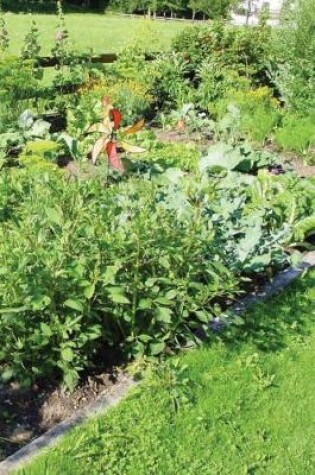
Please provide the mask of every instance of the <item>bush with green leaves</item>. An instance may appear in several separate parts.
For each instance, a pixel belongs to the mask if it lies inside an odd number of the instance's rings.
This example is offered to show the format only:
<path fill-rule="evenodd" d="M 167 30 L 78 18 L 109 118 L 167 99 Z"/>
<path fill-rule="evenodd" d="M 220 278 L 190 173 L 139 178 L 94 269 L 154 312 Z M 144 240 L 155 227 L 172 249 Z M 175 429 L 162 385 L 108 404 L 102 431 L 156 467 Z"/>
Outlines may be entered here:
<path fill-rule="evenodd" d="M 189 73 L 189 61 L 187 61 L 181 53 L 171 51 L 161 55 L 160 57 L 153 62 L 147 73 L 150 79 L 150 84 L 149 91 L 155 99 L 159 108 L 168 109 L 173 107 L 180 108 L 186 103 L 193 102 L 194 92 L 191 86 L 188 75 Z"/>
<path fill-rule="evenodd" d="M 129 182 L 107 189 L 98 181 L 65 183 L 55 174 L 16 171 L 1 174 L 1 235 L 5 243 L 0 249 L 2 265 L 0 275 L 1 300 L 0 321 L 2 376 L 6 379 L 15 378 L 25 383 L 39 376 L 59 375 L 70 388 L 76 382 L 78 373 L 90 363 L 96 350 L 102 346 L 123 344 L 126 352 L 135 355 L 146 352 L 152 355 L 161 353 L 169 343 L 178 347 L 193 338 L 192 330 L 205 323 L 211 314 L 211 303 L 214 298 L 230 294 L 236 287 L 236 280 L 220 261 L 221 249 L 217 247 L 213 231 L 207 229 L 199 209 L 203 195 L 196 190 L 186 190 L 196 197 L 189 203 L 189 195 L 171 192 L 172 184 L 165 190 L 150 182 L 137 183 Z M 211 185 L 208 193 L 214 193 Z"/>
<path fill-rule="evenodd" d="M 120 346 L 127 356 L 155 355 L 196 342 L 195 330 L 202 327 L 207 333 L 209 323 L 220 311 L 219 303 L 240 293 L 243 277 L 287 261 L 282 245 L 289 242 L 295 223 L 310 214 L 311 185 L 304 189 L 291 178 L 266 175 L 248 176 L 227 170 L 224 178 L 210 176 L 207 170 L 187 174 L 178 168 L 168 168 L 163 172 L 125 177 L 105 187 L 101 174 L 93 179 L 69 181 L 52 168 L 33 168 L 3 169 L 0 178 L 0 262 L 0 369 L 3 380 L 15 379 L 26 385 L 40 377 L 58 378 L 71 388 L 75 385 L 81 371 L 92 364 L 95 356 L 105 346 Z M 290 200 L 280 198 L 287 190 Z"/>
<path fill-rule="evenodd" d="M 273 96 L 273 91 L 266 86 L 253 89 L 249 87 L 243 89 L 233 86 L 226 90 L 224 95 L 213 107 L 219 121 L 225 121 L 228 109 L 231 109 L 231 106 L 238 109 L 239 113 L 239 117 L 238 122 L 235 126 L 235 130 L 239 137 L 245 137 L 251 140 L 257 144 L 264 144 L 266 139 L 270 139 L 275 128 L 281 121 L 282 112 L 278 101 Z"/>
<path fill-rule="evenodd" d="M 215 23 L 210 26 L 194 27 L 187 28 L 174 39 L 171 51 L 163 55 L 151 65 L 151 70 L 148 75 L 151 86 L 152 95 L 156 97 L 159 107 L 166 109 L 173 107 L 180 108 L 186 103 L 192 102 L 199 110 L 207 111 L 213 116 L 217 116 L 217 103 L 223 100 L 234 92 L 245 92 L 249 89 L 254 89 L 271 85 L 269 70 L 271 59 L 270 41 L 271 33 L 267 26 L 252 29 L 244 28 L 232 28 L 222 23 Z M 269 115 L 260 111 L 259 120 L 263 117 L 265 123 Z"/>

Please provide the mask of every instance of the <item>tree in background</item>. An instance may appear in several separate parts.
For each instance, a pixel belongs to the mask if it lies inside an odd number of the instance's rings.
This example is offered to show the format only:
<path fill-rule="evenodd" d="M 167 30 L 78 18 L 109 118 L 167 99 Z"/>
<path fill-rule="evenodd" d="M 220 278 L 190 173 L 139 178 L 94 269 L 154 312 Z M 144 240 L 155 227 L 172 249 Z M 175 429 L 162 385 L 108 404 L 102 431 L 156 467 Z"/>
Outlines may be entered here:
<path fill-rule="evenodd" d="M 250 17 L 255 13 L 257 6 L 257 0 L 246 0 L 245 5 L 246 23 L 248 25 Z"/>
<path fill-rule="evenodd" d="M 231 8 L 236 2 L 236 0 L 111 0 L 108 6 L 123 12 L 129 13 L 138 12 L 146 13 L 149 17 L 153 14 L 154 17 L 158 13 L 164 15 L 164 16 L 169 15 L 172 17 L 179 14 L 185 17 L 191 16 L 194 20 L 198 12 L 206 18 L 210 18 L 213 19 L 222 17 L 226 17 Z"/>
<path fill-rule="evenodd" d="M 197 14 L 202 14 L 205 18 L 225 18 L 233 5 L 240 2 L 236 0 L 64 0 L 64 6 L 78 7 L 87 9 L 105 11 L 107 8 L 121 12 L 128 13 L 142 13 L 146 15 L 155 17 L 157 13 L 162 15 L 171 17 L 178 16 L 195 18 Z M 56 0 L 18 0 L 3 0 L 3 6 L 5 10 L 20 11 L 44 11 L 50 12 L 55 10 Z M 256 1 L 254 0 L 247 0 L 250 2 Z"/>

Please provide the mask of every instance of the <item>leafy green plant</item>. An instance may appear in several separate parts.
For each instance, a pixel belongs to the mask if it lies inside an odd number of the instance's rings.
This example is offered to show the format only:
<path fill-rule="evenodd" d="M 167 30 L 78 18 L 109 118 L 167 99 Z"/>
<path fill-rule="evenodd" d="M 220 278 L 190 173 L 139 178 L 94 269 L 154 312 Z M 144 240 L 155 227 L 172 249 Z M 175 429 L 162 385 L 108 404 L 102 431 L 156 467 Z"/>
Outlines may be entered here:
<path fill-rule="evenodd" d="M 35 168 L 43 171 L 48 170 L 52 168 L 56 170 L 57 164 L 57 159 L 58 153 L 60 149 L 60 145 L 54 141 L 46 140 L 40 140 L 33 142 L 28 142 L 25 147 L 23 151 L 19 156 L 19 165 L 29 168 Z"/>
<path fill-rule="evenodd" d="M 41 48 L 39 41 L 39 31 L 35 20 L 32 17 L 30 30 L 28 33 L 25 37 L 24 42 L 21 53 L 23 59 L 29 59 L 34 60 L 38 59 Z"/>
<path fill-rule="evenodd" d="M 219 121 L 225 121 L 228 119 L 226 111 L 235 106 L 239 111 L 239 117 L 237 123 L 234 124 L 234 134 L 238 139 L 244 136 L 258 144 L 264 144 L 266 140 L 271 138 L 273 131 L 280 121 L 281 113 L 278 101 L 273 96 L 273 91 L 267 87 L 262 87 L 255 89 L 247 88 L 249 89 L 238 90 L 234 87 L 227 90 L 221 100 L 219 100 L 215 107 Z"/>
<path fill-rule="evenodd" d="M 294 230 L 294 237 L 301 246 L 303 244 L 305 248 L 309 249 L 313 249 L 314 245 L 309 244 L 304 241 L 308 241 L 307 240 L 315 235 L 315 215 L 314 215 L 307 217 L 296 223 Z"/>
<path fill-rule="evenodd" d="M 62 5 L 62 1 L 58 0 L 56 6 L 57 4 L 57 14 L 58 22 L 56 31 L 55 36 L 55 44 L 52 50 L 52 55 L 58 59 L 58 63 L 57 67 L 59 71 L 54 80 L 55 85 L 63 86 L 65 81 L 65 66 L 69 59 L 70 52 L 69 37 L 69 33 L 65 21 Z"/>
<path fill-rule="evenodd" d="M 271 77 L 281 95 L 282 100 L 288 108 L 298 113 L 302 116 L 310 114 L 314 111 L 315 80 L 314 67 L 315 43 L 314 23 L 315 9 L 315 0 L 296 0 L 291 9 L 291 2 L 286 2 L 281 20 L 281 26 L 274 37 L 273 48 L 273 55 L 274 59 L 270 67 Z"/>
<path fill-rule="evenodd" d="M 155 99 L 159 108 L 164 108 L 169 109 L 173 106 L 180 108 L 186 103 L 193 102 L 193 91 L 190 86 L 188 77 L 189 67 L 189 63 L 183 54 L 177 54 L 171 51 L 163 54 L 156 60 L 152 64 L 147 73 L 150 80 L 149 92 Z"/>
<path fill-rule="evenodd" d="M 189 137 L 194 133 L 193 139 L 195 140 L 212 137 L 215 126 L 214 121 L 210 118 L 208 114 L 197 109 L 193 103 L 189 103 L 183 105 L 180 109 L 171 111 L 169 115 L 165 116 L 162 112 L 159 117 L 159 121 L 163 124 L 163 128 L 170 127 L 175 127 L 179 132 L 184 133 Z"/>
<path fill-rule="evenodd" d="M 6 158 L 6 157 L 14 147 L 17 151 L 29 141 L 47 138 L 49 133 L 50 125 L 49 123 L 39 118 L 35 118 L 31 110 L 25 110 L 20 116 L 17 124 L 14 129 L 12 129 L 4 133 L 0 134 L 0 151 L 2 158 Z"/>
<path fill-rule="evenodd" d="M 124 111 L 121 124 L 126 126 L 131 123 L 138 121 L 140 118 L 145 117 L 151 113 L 151 107 L 152 97 L 148 92 L 148 86 L 137 80 L 120 79 L 109 77 L 102 83 L 97 91 L 98 97 L 102 92 L 107 94 L 117 106 L 120 110 Z"/>
<path fill-rule="evenodd" d="M 163 171 L 168 168 L 179 168 L 184 171 L 196 171 L 198 168 L 198 163 L 201 156 L 201 153 L 194 144 L 189 144 L 189 145 L 177 143 L 164 143 L 153 141 L 153 143 L 149 144 L 149 150 L 141 157 L 143 162 L 148 164 L 151 166 L 158 166 L 160 171 Z M 138 143 L 143 144 L 142 139 Z M 143 146 L 146 146 L 145 141 Z"/>
<path fill-rule="evenodd" d="M 250 88 L 250 81 L 245 77 L 240 76 L 237 72 L 218 63 L 213 60 L 205 60 L 197 70 L 197 75 L 199 82 L 199 86 L 196 94 L 198 103 L 203 108 L 215 116 L 217 115 L 217 102 L 222 101 L 232 89 L 234 93 L 239 90 Z"/>
<path fill-rule="evenodd" d="M 14 377 L 26 382 L 43 374 L 60 373 L 68 386 L 73 385 L 79 371 L 88 364 L 103 339 L 109 344 L 123 342 L 134 355 L 146 352 L 155 355 L 163 351 L 169 341 L 178 346 L 192 336 L 191 329 L 206 320 L 206 314 L 199 313 L 200 306 L 218 293 L 226 292 L 219 284 L 220 278 L 211 275 L 207 260 L 202 263 L 203 247 L 214 238 L 207 233 L 196 241 L 198 229 L 185 214 L 178 214 L 178 205 L 156 200 L 156 188 L 148 185 L 134 188 L 128 185 L 121 188 L 104 190 L 99 183 L 69 183 L 64 187 L 58 175 L 37 172 L 32 175 L 3 176 L 1 188 L 7 192 L 2 197 L 6 226 L 1 228 L 1 232 L 6 234 L 6 245 L 1 248 L 3 266 L 1 276 L 1 325 L 10 326 L 10 333 L 2 332 L 0 360 L 4 363 L 3 378 Z M 233 277 L 225 277 L 224 289 L 233 288 Z M 29 191 L 20 202 L 23 180 Z M 207 283 L 191 287 L 193 281 L 199 282 L 202 274 Z M 28 230 L 20 238 L 18 247 L 15 241 L 26 225 Z M 13 271 L 16 261 L 22 259 L 19 270 Z M 174 217 L 181 216 L 178 226 L 174 226 Z M 16 221 L 10 219 L 13 204 Z M 175 266 L 179 252 L 182 257 Z M 8 351 L 15 357 L 7 359 Z M 163 232 L 158 224 L 163 221 Z"/>
<path fill-rule="evenodd" d="M 166 402 L 170 405 L 171 410 L 176 413 L 182 409 L 189 407 L 192 401 L 193 383 L 190 379 L 188 373 L 188 368 L 186 365 L 182 365 L 179 359 L 173 358 L 170 361 L 166 362 L 151 363 L 149 367 L 145 372 L 144 375 L 148 390 L 154 392 L 162 389 L 162 391 L 165 395 Z"/>
<path fill-rule="evenodd" d="M 200 168 L 201 172 L 222 169 L 231 171 L 235 170 L 243 172 L 257 171 L 257 169 L 262 168 L 269 167 L 276 164 L 278 160 L 276 156 L 268 152 L 254 151 L 250 145 L 245 143 L 245 144 L 238 146 L 230 145 L 220 142 L 211 146 L 208 151 L 208 155 L 202 158 L 200 162 Z"/>
<path fill-rule="evenodd" d="M 247 29 L 245 28 L 231 28 L 225 25 L 221 22 L 216 22 L 209 26 L 195 27 L 186 29 L 177 36 L 173 42 L 173 48 L 175 52 L 183 54 L 185 58 L 189 63 L 189 68 L 193 78 L 203 62 L 206 60 L 210 63 L 216 64 L 220 70 L 228 68 L 235 71 L 242 76 L 249 78 L 256 84 L 260 84 L 264 85 L 267 81 L 267 68 L 270 46 L 270 37 L 268 28 Z"/>
<path fill-rule="evenodd" d="M 47 160 L 50 162 L 56 161 L 58 155 L 66 155 L 71 159 L 75 160 L 79 158 L 79 153 L 76 140 L 65 132 L 51 134 L 50 131 L 51 124 L 39 117 L 36 117 L 31 110 L 25 110 L 21 115 L 16 126 L 9 131 L 0 135 L 0 157 L 5 160 L 10 161 L 12 154 L 20 154 L 19 159 L 20 164 L 31 164 L 32 160 L 39 161 Z"/>

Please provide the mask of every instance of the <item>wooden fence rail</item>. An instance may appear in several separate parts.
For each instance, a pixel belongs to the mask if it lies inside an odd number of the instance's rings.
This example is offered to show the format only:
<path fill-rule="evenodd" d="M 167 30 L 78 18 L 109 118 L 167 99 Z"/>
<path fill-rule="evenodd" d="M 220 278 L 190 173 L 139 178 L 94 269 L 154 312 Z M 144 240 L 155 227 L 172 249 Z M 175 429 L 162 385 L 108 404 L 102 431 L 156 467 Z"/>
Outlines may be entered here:
<path fill-rule="evenodd" d="M 120 54 L 112 53 L 104 53 L 106 54 L 101 54 L 97 56 L 82 55 L 78 55 L 72 56 L 68 59 L 65 59 L 64 64 L 67 65 L 74 61 L 90 63 L 111 64 L 118 60 Z M 45 68 L 54 67 L 61 64 L 60 58 L 56 57 L 40 57 L 37 61 L 39 66 Z M 151 61 L 157 57 L 157 53 L 145 53 L 145 61 Z"/>

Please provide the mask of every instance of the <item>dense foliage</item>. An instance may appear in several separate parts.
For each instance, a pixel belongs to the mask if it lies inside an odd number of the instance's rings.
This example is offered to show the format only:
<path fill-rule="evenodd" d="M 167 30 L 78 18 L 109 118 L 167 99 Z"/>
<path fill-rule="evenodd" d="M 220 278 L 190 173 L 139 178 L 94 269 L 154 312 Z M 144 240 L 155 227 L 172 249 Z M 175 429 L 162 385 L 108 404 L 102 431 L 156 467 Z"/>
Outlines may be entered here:
<path fill-rule="evenodd" d="M 229 321 L 226 306 L 245 290 L 249 280 L 261 273 L 268 276 L 291 260 L 286 247 L 298 243 L 301 248 L 309 246 L 304 240 L 314 231 L 315 189 L 314 180 L 301 180 L 293 173 L 284 171 L 277 154 L 260 148 L 267 143 L 311 157 L 314 151 L 315 135 L 310 93 L 312 86 L 311 54 L 306 52 L 289 53 L 287 64 L 300 79 L 299 95 L 294 93 L 295 83 L 282 74 L 286 54 L 274 52 L 270 39 L 271 31 L 265 24 L 255 29 L 234 29 L 219 23 L 200 28 L 190 28 L 175 40 L 171 50 L 150 62 L 145 61 L 145 51 L 140 41 L 124 49 L 119 58 L 105 73 L 86 58 L 75 61 L 62 8 L 58 1 L 58 22 L 53 54 L 59 64 L 53 86 L 43 86 L 36 23 L 32 22 L 20 57 L 7 57 L 8 38 L 4 17 L 1 22 L 0 95 L 2 100 L 0 150 L 0 374 L 5 381 L 15 379 L 26 385 L 40 377 L 56 378 L 73 388 L 82 369 L 90 366 L 104 348 L 119 347 L 129 357 L 146 355 L 152 357 L 174 349 L 195 344 L 210 331 L 210 321 Z M 196 146 L 161 143 L 150 130 L 141 131 L 144 115 L 167 131 L 175 128 L 177 135 L 195 139 Z M 66 130 L 57 131 L 38 114 L 47 107 L 62 110 L 67 118 Z M 79 88 L 76 94 L 64 94 L 69 83 Z M 141 159 L 132 159 L 131 151 L 142 151 Z M 312 39 L 313 31 L 308 25 L 303 34 Z M 305 5 L 301 0 L 299 14 L 304 17 Z M 132 132 L 129 145 L 125 141 L 125 135 Z M 135 127 L 119 128 L 136 121 Z M 282 94 L 284 81 L 288 95 Z M 57 164 L 69 167 L 62 171 Z"/>
<path fill-rule="evenodd" d="M 38 376 L 60 374 L 69 387 L 73 385 L 80 370 L 90 363 L 96 351 L 103 346 L 123 344 L 124 351 L 132 355 L 161 353 L 169 345 L 179 347 L 195 340 L 194 330 L 200 327 L 207 331 L 207 323 L 221 312 L 219 305 L 223 298 L 234 296 L 240 291 L 242 276 L 263 270 L 271 265 L 282 265 L 287 259 L 281 245 L 289 241 L 294 232 L 294 225 L 314 208 L 315 200 L 314 184 L 300 182 L 292 176 L 274 177 L 263 174 L 249 179 L 230 171 L 225 178 L 214 178 L 208 164 L 201 163 L 201 175 L 197 171 L 193 180 L 178 168 L 169 168 L 163 172 L 148 168 L 142 178 L 133 177 L 105 187 L 102 179 L 68 181 L 53 167 L 46 170 L 31 168 L 1 171 L 1 270 L 0 274 L 1 306 L 0 326 L 2 373 L 4 379 L 17 378 L 25 383 Z"/>
<path fill-rule="evenodd" d="M 126 13 L 138 13 L 152 15 L 160 15 L 188 17 L 194 18 L 196 17 L 213 18 L 226 17 L 232 6 L 240 2 L 236 0 L 213 0 L 210 2 L 206 0 L 69 0 L 65 2 L 66 8 L 80 8 L 86 10 L 115 10 Z M 3 7 L 7 9 L 16 11 L 21 10 L 29 10 L 50 11 L 54 10 L 55 2 L 51 0 L 19 0 L 18 4 L 10 0 L 3 0 Z"/>
<path fill-rule="evenodd" d="M 237 3 L 235 0 L 212 0 L 211 2 L 203 0 L 124 0 L 111 0 L 109 3 L 109 7 L 119 9 L 119 11 L 131 13 L 134 12 L 151 14 L 155 15 L 158 14 L 169 15 L 172 17 L 177 15 L 195 18 L 199 14 L 203 15 L 203 18 L 215 18 L 226 17 L 231 8 L 231 6 Z"/>

